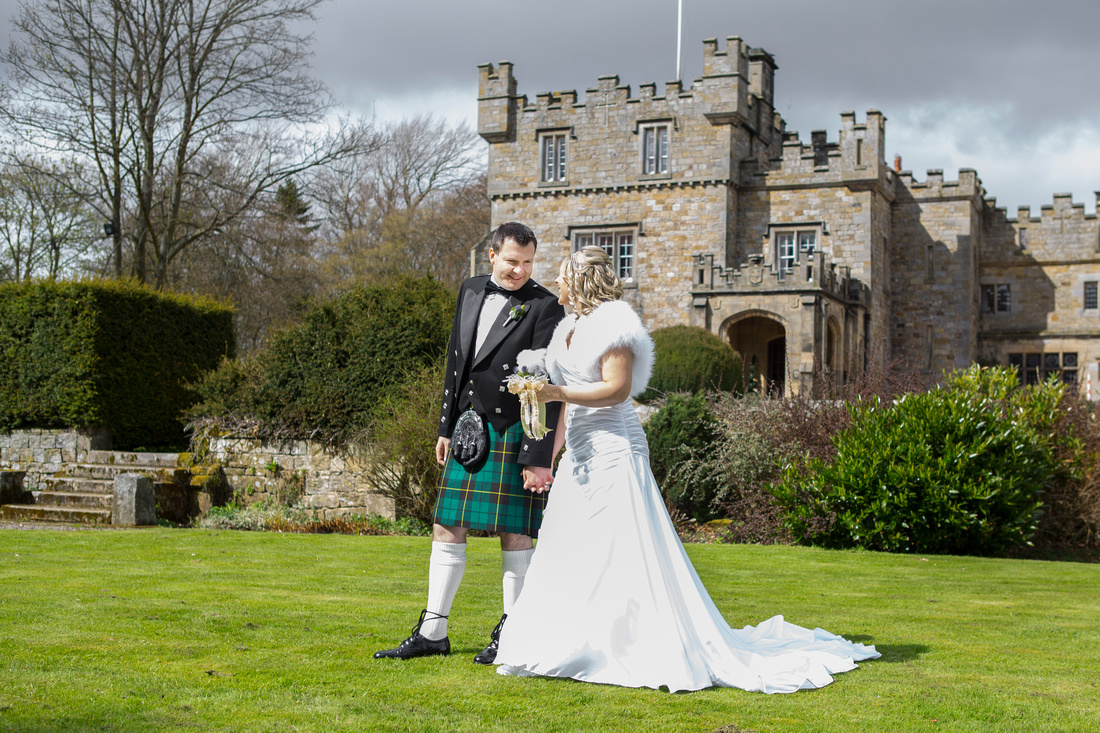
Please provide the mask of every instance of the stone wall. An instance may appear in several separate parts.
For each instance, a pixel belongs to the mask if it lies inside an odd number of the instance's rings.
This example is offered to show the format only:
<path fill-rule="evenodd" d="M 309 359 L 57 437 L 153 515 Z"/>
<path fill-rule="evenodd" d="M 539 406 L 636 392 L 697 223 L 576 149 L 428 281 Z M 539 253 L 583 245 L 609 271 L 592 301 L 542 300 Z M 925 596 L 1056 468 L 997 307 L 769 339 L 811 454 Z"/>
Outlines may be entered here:
<path fill-rule="evenodd" d="M 974 171 L 963 169 L 958 181 L 945 181 L 941 170 L 929 170 L 925 182 L 915 181 L 910 171 L 901 172 L 893 212 L 893 230 L 895 234 L 890 253 L 893 292 L 892 333 L 895 354 L 907 361 L 906 366 L 937 376 L 945 370 L 968 365 L 974 358 L 978 339 L 977 287 L 980 251 L 983 233 L 981 216 L 984 192 Z"/>
<path fill-rule="evenodd" d="M 110 437 L 106 431 L 82 431 L 76 432 L 57 429 L 28 429 L 6 433 L 0 432 L 0 470 L 24 472 L 23 484 L 29 488 L 42 484 L 44 479 L 61 472 L 66 465 L 85 462 L 89 451 L 109 449 Z"/>
<path fill-rule="evenodd" d="M 218 438 L 210 441 L 208 454 L 202 465 L 193 467 L 192 492 L 200 496 L 177 495 L 180 491 L 163 494 L 168 488 L 159 484 L 157 500 L 175 521 L 186 521 L 187 516 L 209 510 L 216 488 L 209 484 L 211 466 L 217 466 L 222 471 L 230 489 L 246 502 L 300 495 L 302 505 L 317 510 L 319 517 L 328 518 L 340 515 L 374 513 L 394 518 L 393 502 L 375 493 L 367 480 L 367 460 L 357 448 L 335 453 L 310 441 L 283 441 L 275 442 L 235 438 Z M 104 462 L 103 456 L 89 455 L 94 451 L 105 451 L 111 441 L 106 433 L 56 430 L 22 430 L 0 434 L 0 471 L 23 473 L 22 483 L 28 490 L 35 489 L 48 479 L 79 464 Z M 180 490 L 187 489 L 186 470 Z"/>
<path fill-rule="evenodd" d="M 316 510 L 320 517 L 329 518 L 341 515 L 374 513 L 394 518 L 393 501 L 375 493 L 367 478 L 368 461 L 362 450 L 353 447 L 346 451 L 332 452 L 320 444 L 309 441 L 266 441 L 255 439 L 227 437 L 211 439 L 207 462 L 215 462 L 220 465 L 232 490 L 247 503 L 290 496 L 300 496 L 301 505 Z"/>
<path fill-rule="evenodd" d="M 565 196 L 552 195 L 504 197 L 493 203 L 493 216 L 495 222 L 520 221 L 530 224 L 540 239 L 533 277 L 539 282 L 549 285 L 556 278 L 561 261 L 571 253 L 570 228 L 606 222 L 639 224 L 640 234 L 637 238 L 634 280 L 626 283 L 626 295 L 651 329 L 686 323 L 690 315 L 694 255 L 712 251 L 715 242 L 724 251 L 728 192 L 725 186 L 696 185 L 677 187 L 640 187 Z"/>

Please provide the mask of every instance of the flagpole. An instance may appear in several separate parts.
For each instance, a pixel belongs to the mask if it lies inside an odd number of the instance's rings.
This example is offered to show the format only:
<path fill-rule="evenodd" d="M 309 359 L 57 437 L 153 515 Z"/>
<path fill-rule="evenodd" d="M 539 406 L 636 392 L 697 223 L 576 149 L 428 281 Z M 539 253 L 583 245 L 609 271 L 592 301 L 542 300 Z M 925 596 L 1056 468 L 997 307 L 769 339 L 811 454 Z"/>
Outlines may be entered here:
<path fill-rule="evenodd" d="M 681 52 L 682 30 L 682 10 L 683 0 L 678 0 L 678 13 L 677 36 L 676 81 L 681 79 Z"/>

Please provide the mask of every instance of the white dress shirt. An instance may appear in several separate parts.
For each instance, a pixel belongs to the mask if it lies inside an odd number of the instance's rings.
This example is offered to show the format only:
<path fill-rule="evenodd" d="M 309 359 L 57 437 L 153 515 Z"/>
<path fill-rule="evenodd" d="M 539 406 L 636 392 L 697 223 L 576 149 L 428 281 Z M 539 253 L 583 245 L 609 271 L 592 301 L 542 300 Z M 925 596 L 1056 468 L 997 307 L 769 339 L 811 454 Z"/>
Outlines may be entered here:
<path fill-rule="evenodd" d="M 484 299 L 478 322 L 474 354 L 476 358 L 502 310 L 506 306 L 508 299 L 498 292 L 493 292 Z"/>

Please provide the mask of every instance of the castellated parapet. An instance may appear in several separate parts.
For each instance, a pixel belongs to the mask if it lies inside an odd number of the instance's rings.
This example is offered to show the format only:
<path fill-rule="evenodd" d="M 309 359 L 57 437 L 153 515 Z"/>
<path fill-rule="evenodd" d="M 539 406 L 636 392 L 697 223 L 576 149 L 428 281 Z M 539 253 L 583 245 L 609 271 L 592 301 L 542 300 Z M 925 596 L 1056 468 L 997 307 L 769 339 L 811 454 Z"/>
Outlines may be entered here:
<path fill-rule="evenodd" d="M 517 93 L 511 62 L 479 66 L 479 133 L 490 143 L 489 192 L 491 196 L 543 195 L 549 192 L 570 193 L 613 188 L 703 184 L 737 178 L 737 163 L 755 150 L 777 149 L 783 121 L 773 113 L 774 61 L 770 55 L 731 36 L 724 51 L 713 38 L 704 42 L 704 72 L 686 92 L 679 81 L 666 82 L 663 96 L 655 83 L 641 84 L 637 96 L 614 75 L 599 77 L 597 86 L 586 89 L 582 100 L 575 91 L 538 93 L 533 103 Z M 647 172 L 640 163 L 646 126 L 669 124 L 668 170 Z M 556 133 L 566 135 L 565 174 L 549 181 L 535 161 L 541 160 L 540 137 Z M 752 141 L 742 140 L 741 129 L 749 130 Z"/>
<path fill-rule="evenodd" d="M 857 124 L 855 112 L 842 112 L 838 141 L 828 142 L 826 131 L 812 131 L 809 143 L 802 141 L 796 131 L 783 133 L 780 152 L 754 165 L 745 165 L 742 170 L 741 184 L 745 186 L 820 186 L 839 185 L 854 186 L 879 184 L 888 187 L 893 185 L 893 173 L 885 163 L 885 115 L 874 109 L 866 111 L 865 123 Z"/>

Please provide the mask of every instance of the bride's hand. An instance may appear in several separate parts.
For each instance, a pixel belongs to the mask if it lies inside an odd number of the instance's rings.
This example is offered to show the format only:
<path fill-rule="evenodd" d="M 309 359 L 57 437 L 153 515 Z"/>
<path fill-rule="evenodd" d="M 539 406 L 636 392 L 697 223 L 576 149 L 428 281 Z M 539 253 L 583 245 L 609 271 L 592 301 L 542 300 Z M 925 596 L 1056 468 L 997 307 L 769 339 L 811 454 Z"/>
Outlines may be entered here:
<path fill-rule="evenodd" d="M 550 384 L 546 384 L 536 392 L 536 397 L 539 403 L 544 403 L 558 401 L 563 401 L 562 388 L 556 385 Z"/>

